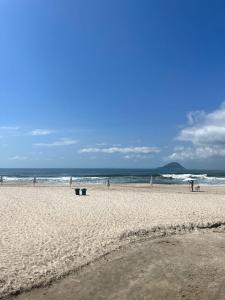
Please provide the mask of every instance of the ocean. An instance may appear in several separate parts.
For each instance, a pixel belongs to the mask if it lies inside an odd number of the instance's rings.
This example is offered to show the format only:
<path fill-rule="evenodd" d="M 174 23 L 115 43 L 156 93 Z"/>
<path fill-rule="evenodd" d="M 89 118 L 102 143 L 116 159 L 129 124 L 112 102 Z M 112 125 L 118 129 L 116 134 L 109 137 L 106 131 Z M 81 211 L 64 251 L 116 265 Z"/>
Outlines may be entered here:
<path fill-rule="evenodd" d="M 105 184 L 109 178 L 111 183 L 116 184 L 143 183 L 150 183 L 152 176 L 152 182 L 159 184 L 185 184 L 190 179 L 194 179 L 198 184 L 211 185 L 225 185 L 225 171 L 207 170 L 185 170 L 185 173 L 178 173 L 174 174 L 170 172 L 159 173 L 156 169 L 97 169 L 63 168 L 47 168 L 49 169 L 40 168 L 12 169 L 0 168 L 0 175 L 3 179 L 3 183 L 17 183 L 19 184 L 32 182 L 35 176 L 38 184 L 59 185 L 68 185 L 71 176 L 74 184 Z"/>

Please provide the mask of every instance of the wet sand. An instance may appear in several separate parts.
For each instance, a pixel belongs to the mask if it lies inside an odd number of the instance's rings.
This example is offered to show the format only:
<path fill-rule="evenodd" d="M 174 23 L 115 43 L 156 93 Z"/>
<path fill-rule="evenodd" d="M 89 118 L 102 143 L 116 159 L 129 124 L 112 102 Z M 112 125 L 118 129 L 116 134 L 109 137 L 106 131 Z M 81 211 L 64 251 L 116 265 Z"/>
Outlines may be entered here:
<path fill-rule="evenodd" d="M 88 197 L 74 196 L 74 190 L 66 187 L 1 186 L 0 191 L 0 290 L 0 297 L 5 297 L 10 294 L 23 292 L 38 287 L 43 287 L 78 270 L 82 267 L 119 248 L 137 241 L 174 234 L 181 234 L 204 228 L 217 227 L 225 223 L 225 187 L 204 187 L 202 192 L 190 193 L 187 186 L 169 186 L 130 185 L 126 186 L 113 186 L 108 189 L 102 186 L 88 186 Z"/>
<path fill-rule="evenodd" d="M 17 297 L 9 298 L 12 300 L 63 300 L 119 299 L 123 300 L 136 299 L 152 299 L 157 300 L 161 299 L 174 300 L 182 299 L 205 300 L 224 300 L 225 290 L 225 230 L 214 230 L 210 232 L 204 230 L 200 232 L 183 235 L 178 235 L 139 242 L 125 246 L 121 249 L 110 254 L 84 268 L 83 270 L 67 277 L 47 288 L 36 289 Z"/>

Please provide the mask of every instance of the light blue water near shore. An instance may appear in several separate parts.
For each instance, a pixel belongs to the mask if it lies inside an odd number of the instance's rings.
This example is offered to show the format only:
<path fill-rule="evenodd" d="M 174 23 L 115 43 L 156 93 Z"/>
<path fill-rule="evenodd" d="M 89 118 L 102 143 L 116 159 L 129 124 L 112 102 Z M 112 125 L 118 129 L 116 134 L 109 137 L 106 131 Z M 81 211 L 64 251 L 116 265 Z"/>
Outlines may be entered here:
<path fill-rule="evenodd" d="M 3 183 L 25 183 L 32 182 L 34 175 L 37 179 L 37 183 L 44 184 L 53 184 L 68 185 L 71 176 L 74 183 L 95 184 L 105 184 L 108 179 L 109 179 L 111 183 L 121 184 L 138 183 L 150 183 L 151 177 L 152 176 L 153 183 L 162 184 L 185 184 L 187 179 L 194 178 L 198 184 L 208 184 L 225 185 L 225 171 L 199 170 L 185 170 L 185 173 L 172 174 L 168 172 L 161 173 L 156 170 L 158 169 L 0 169 L 0 175 L 3 176 Z"/>

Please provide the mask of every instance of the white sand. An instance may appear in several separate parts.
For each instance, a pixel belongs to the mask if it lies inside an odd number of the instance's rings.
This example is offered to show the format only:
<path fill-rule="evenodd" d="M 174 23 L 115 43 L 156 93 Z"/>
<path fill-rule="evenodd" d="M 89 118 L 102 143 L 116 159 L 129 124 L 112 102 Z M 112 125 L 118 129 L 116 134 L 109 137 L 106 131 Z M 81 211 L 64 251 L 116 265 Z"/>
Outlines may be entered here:
<path fill-rule="evenodd" d="M 75 196 L 73 190 L 68 188 L 32 187 L 0 187 L 0 298 L 10 293 L 46 283 L 55 278 L 65 274 L 115 248 L 120 244 L 120 237 L 123 232 L 150 228 L 156 225 L 186 224 L 191 222 L 196 224 L 201 223 L 225 222 L 225 189 L 220 189 L 221 193 L 207 192 L 200 193 L 178 192 L 187 188 L 181 187 L 177 190 L 171 189 L 147 188 L 142 189 L 137 187 L 128 189 L 124 188 L 116 188 L 108 190 L 101 188 L 90 188 L 90 196 L 84 197 Z"/>

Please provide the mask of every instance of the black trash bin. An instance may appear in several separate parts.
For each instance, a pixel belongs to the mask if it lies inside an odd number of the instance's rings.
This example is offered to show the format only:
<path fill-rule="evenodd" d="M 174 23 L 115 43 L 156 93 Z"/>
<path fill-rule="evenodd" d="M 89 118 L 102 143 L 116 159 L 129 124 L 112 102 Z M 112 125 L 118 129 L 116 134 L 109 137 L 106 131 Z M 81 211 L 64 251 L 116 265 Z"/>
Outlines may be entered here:
<path fill-rule="evenodd" d="M 81 189 L 82 195 L 86 195 L 87 190 L 88 189 L 85 188 Z"/>
<path fill-rule="evenodd" d="M 75 188 L 75 195 L 80 195 L 80 188 Z"/>

